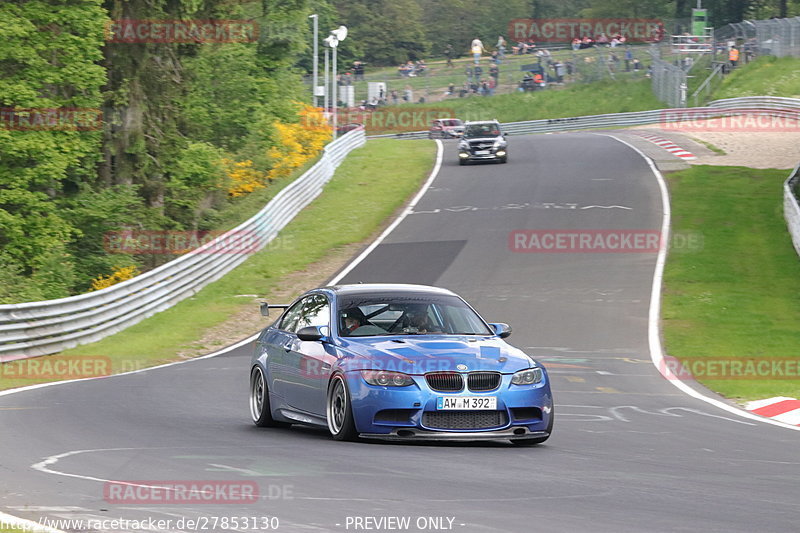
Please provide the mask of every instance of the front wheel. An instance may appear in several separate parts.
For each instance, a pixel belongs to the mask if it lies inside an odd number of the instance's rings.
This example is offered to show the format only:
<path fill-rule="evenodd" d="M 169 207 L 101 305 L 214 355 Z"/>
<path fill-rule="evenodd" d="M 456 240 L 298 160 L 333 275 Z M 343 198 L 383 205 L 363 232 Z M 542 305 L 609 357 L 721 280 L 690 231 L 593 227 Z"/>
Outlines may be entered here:
<path fill-rule="evenodd" d="M 284 427 L 290 424 L 274 420 L 271 413 L 269 398 L 269 393 L 263 371 L 260 366 L 256 366 L 251 373 L 250 388 L 250 407 L 251 417 L 255 425 L 259 427 Z"/>
<path fill-rule="evenodd" d="M 464 159 L 459 159 L 459 165 L 462 166 L 466 165 L 467 163 L 468 162 Z"/>
<path fill-rule="evenodd" d="M 337 374 L 332 379 L 328 389 L 327 410 L 326 408 L 328 426 L 333 439 L 340 441 L 351 441 L 356 440 L 358 434 L 356 430 L 353 416 L 349 393 L 345 380 L 341 374 Z"/>

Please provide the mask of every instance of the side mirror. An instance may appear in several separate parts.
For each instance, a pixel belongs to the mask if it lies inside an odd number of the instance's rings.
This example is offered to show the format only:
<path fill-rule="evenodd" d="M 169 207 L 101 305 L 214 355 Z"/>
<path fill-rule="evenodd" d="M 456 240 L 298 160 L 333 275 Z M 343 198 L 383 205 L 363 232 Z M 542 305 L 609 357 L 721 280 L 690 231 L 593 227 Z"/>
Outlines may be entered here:
<path fill-rule="evenodd" d="M 272 308 L 285 309 L 290 306 L 287 304 L 283 304 L 271 305 L 266 302 L 260 302 L 260 311 L 262 316 L 268 317 Z"/>
<path fill-rule="evenodd" d="M 492 323 L 488 324 L 494 329 L 495 334 L 500 338 L 506 338 L 510 336 L 512 332 L 512 328 L 508 324 L 504 323 Z"/>
<path fill-rule="evenodd" d="M 300 329 L 297 333 L 298 338 L 302 341 L 318 341 L 322 340 L 325 336 L 319 327 L 312 326 L 308 326 Z"/>

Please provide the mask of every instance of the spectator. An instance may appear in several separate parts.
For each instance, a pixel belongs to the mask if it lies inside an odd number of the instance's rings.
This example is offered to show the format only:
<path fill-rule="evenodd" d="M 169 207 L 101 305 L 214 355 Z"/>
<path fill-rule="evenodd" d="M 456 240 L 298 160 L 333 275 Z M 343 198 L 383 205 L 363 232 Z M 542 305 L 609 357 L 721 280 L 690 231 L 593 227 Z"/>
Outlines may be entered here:
<path fill-rule="evenodd" d="M 564 64 L 557 60 L 556 60 L 553 65 L 554 72 L 556 77 L 557 84 L 563 85 L 563 81 L 566 70 Z"/>
<path fill-rule="evenodd" d="M 405 102 L 409 102 L 409 103 L 413 101 L 413 91 L 411 86 L 410 85 L 406 85 L 404 92 L 403 99 Z"/>
<path fill-rule="evenodd" d="M 446 58 L 446 66 L 449 68 L 453 68 L 454 66 L 452 59 L 453 59 L 454 52 L 451 44 L 447 44 L 444 50 L 444 54 Z"/>
<path fill-rule="evenodd" d="M 640 69 L 641 71 L 641 62 L 636 58 L 634 58 L 633 61 L 633 68 L 635 72 L 638 72 Z"/>
<path fill-rule="evenodd" d="M 506 41 L 502 35 L 498 36 L 498 40 L 496 46 L 498 52 L 498 56 L 501 61 L 505 56 L 506 45 Z"/>
<path fill-rule="evenodd" d="M 610 52 L 608 59 L 608 63 L 609 69 L 612 73 L 616 72 L 619 61 L 618 57 L 614 52 Z"/>
<path fill-rule="evenodd" d="M 491 77 L 487 81 L 487 85 L 490 97 L 491 96 L 493 96 L 497 85 L 496 79 Z"/>
<path fill-rule="evenodd" d="M 390 96 L 394 105 L 397 105 L 399 100 L 397 91 L 395 90 L 391 90 L 390 92 Z"/>
<path fill-rule="evenodd" d="M 496 65 L 491 65 L 489 71 L 489 75 L 497 81 L 499 77 L 499 67 Z"/>
<path fill-rule="evenodd" d="M 474 62 L 477 66 L 479 64 L 481 56 L 485 51 L 484 45 L 480 39 L 476 37 L 471 44 L 471 52 L 473 56 Z"/>
<path fill-rule="evenodd" d="M 736 68 L 737 66 L 740 54 L 738 49 L 736 46 L 732 46 L 729 52 L 728 58 L 732 69 Z"/>
<path fill-rule="evenodd" d="M 632 52 L 629 47 L 626 47 L 625 56 L 624 54 L 625 67 L 625 71 L 630 73 L 631 69 L 631 61 L 633 60 L 633 56 Z"/>
<path fill-rule="evenodd" d="M 364 81 L 364 64 L 360 61 L 354 61 L 353 65 L 354 81 Z"/>

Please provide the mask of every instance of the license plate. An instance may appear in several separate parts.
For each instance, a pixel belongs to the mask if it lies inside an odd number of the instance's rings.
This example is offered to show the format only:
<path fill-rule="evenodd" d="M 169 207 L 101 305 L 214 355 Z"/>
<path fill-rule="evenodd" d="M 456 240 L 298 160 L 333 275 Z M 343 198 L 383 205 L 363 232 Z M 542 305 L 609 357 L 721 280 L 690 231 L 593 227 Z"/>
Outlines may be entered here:
<path fill-rule="evenodd" d="M 487 155 L 491 152 L 488 150 L 478 150 L 474 152 L 477 155 Z"/>
<path fill-rule="evenodd" d="M 497 410 L 497 397 L 437 397 L 437 410 Z"/>

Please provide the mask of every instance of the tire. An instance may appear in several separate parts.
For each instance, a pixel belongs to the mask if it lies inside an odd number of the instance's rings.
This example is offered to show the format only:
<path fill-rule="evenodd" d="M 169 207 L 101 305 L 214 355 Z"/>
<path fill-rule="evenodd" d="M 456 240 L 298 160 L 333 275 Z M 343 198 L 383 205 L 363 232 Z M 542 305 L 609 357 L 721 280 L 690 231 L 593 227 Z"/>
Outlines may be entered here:
<path fill-rule="evenodd" d="M 349 391 L 345 380 L 341 373 L 333 376 L 329 385 L 326 406 L 326 412 L 329 430 L 334 440 L 341 441 L 352 441 L 357 440 L 358 434 L 355 426 L 350 399 Z"/>
<path fill-rule="evenodd" d="M 251 417 L 255 425 L 259 427 L 287 427 L 291 424 L 274 420 L 271 413 L 269 398 L 269 393 L 264 374 L 260 366 L 255 366 L 251 372 L 250 385 L 250 396 L 249 401 Z"/>
<path fill-rule="evenodd" d="M 466 165 L 467 163 L 467 161 L 463 159 L 459 159 L 459 165 L 462 166 Z"/>
<path fill-rule="evenodd" d="M 551 414 L 547 429 L 548 435 L 544 437 L 533 438 L 529 439 L 515 439 L 510 441 L 515 445 L 520 446 L 531 446 L 540 444 L 544 442 L 549 439 L 552 434 L 553 425 L 554 419 L 554 410 L 555 409 L 551 410 Z"/>

